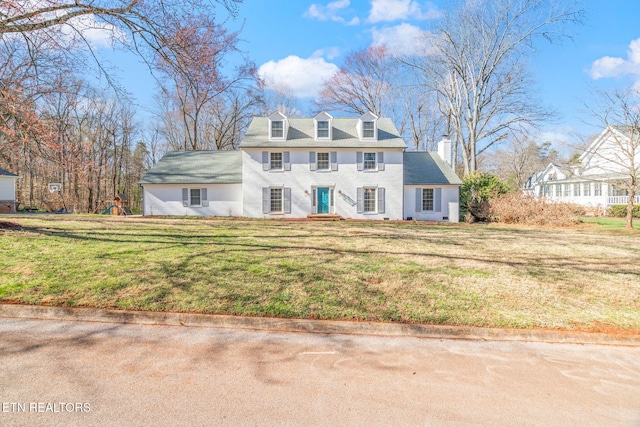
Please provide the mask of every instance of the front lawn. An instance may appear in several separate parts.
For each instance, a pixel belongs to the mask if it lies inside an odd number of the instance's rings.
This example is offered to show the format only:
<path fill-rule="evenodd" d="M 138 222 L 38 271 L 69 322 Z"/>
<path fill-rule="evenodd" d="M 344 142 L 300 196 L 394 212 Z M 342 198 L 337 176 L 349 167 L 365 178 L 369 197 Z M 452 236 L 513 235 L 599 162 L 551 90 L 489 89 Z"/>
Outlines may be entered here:
<path fill-rule="evenodd" d="M 640 330 L 640 239 L 638 235 L 604 231 L 589 227 L 572 229 L 496 227 L 483 225 L 430 225 L 417 223 L 273 221 L 189 218 L 130 218 L 66 215 L 20 215 L 0 217 L 21 227 L 0 229 L 0 301 L 52 305 L 328 319 L 347 319 L 524 328 L 534 327 L 591 330 Z"/>

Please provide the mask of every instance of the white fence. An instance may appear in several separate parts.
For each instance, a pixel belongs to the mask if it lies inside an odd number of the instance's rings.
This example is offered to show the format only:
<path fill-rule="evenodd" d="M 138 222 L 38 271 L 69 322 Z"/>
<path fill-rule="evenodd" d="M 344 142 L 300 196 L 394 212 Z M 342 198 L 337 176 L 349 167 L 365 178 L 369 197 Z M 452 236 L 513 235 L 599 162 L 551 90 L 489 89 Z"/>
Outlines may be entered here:
<path fill-rule="evenodd" d="M 628 202 L 628 196 L 610 196 L 608 199 L 608 203 L 609 205 L 622 204 L 627 204 Z M 640 204 L 640 195 L 638 195 L 634 197 L 634 204 Z"/>

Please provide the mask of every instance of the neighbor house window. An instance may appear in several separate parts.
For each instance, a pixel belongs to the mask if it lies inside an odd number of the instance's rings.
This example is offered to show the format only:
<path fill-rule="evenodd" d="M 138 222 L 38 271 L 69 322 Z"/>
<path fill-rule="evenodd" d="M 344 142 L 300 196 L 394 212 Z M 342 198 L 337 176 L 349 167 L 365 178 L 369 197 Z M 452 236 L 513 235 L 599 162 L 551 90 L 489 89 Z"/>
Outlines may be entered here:
<path fill-rule="evenodd" d="M 574 186 L 574 197 L 577 197 L 581 195 L 581 185 L 579 183 L 575 183 Z"/>
<path fill-rule="evenodd" d="M 555 184 L 555 195 L 556 197 L 560 197 L 561 195 L 561 184 Z"/>
<path fill-rule="evenodd" d="M 568 184 L 563 184 L 563 196 L 565 197 L 569 197 L 570 195 L 570 185 Z"/>
<path fill-rule="evenodd" d="M 282 188 L 270 188 L 270 212 L 275 213 L 282 212 L 282 192 Z"/>
<path fill-rule="evenodd" d="M 282 157 L 282 153 L 276 153 L 272 152 L 271 154 L 270 152 L 270 167 L 271 169 L 280 170 L 283 168 Z"/>
<path fill-rule="evenodd" d="M 376 188 L 363 188 L 363 192 L 364 212 L 376 212 Z"/>
<path fill-rule="evenodd" d="M 376 168 L 376 154 L 374 153 L 364 153 L 364 170 L 375 170 Z"/>
<path fill-rule="evenodd" d="M 201 204 L 201 190 L 199 189 L 190 189 L 190 205 L 193 206 L 200 206 Z"/>
<path fill-rule="evenodd" d="M 602 196 L 602 184 L 600 183 L 594 183 L 594 196 Z"/>
<path fill-rule="evenodd" d="M 319 152 L 318 154 L 317 152 L 317 169 L 320 170 L 328 170 L 330 166 L 329 159 L 329 153 L 323 153 Z"/>
<path fill-rule="evenodd" d="M 272 121 L 271 124 L 271 137 L 274 138 L 282 138 L 283 136 L 283 132 L 284 128 L 283 125 L 283 121 Z"/>
<path fill-rule="evenodd" d="M 362 123 L 363 127 L 363 138 L 374 138 L 374 122 L 372 121 L 365 121 Z"/>
<path fill-rule="evenodd" d="M 583 195 L 586 196 L 590 196 L 591 194 L 591 183 L 584 183 L 583 186 Z"/>
<path fill-rule="evenodd" d="M 433 211 L 434 209 L 434 190 L 429 188 L 430 189 L 423 189 L 422 192 L 422 211 Z"/>
<path fill-rule="evenodd" d="M 329 136 L 329 122 L 327 121 L 318 121 L 317 124 L 317 138 L 328 138 Z"/>

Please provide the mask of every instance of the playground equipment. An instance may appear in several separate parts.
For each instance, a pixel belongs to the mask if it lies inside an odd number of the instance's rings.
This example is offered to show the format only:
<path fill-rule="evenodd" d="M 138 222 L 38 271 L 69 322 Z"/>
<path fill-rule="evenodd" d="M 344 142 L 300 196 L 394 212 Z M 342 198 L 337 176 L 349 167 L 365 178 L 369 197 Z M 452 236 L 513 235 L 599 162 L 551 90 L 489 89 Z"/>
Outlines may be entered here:
<path fill-rule="evenodd" d="M 112 204 L 104 211 L 101 213 L 104 215 L 114 215 L 116 216 L 121 215 L 125 216 L 128 215 L 132 215 L 129 205 L 129 200 L 125 193 L 119 193 L 114 199 Z"/>

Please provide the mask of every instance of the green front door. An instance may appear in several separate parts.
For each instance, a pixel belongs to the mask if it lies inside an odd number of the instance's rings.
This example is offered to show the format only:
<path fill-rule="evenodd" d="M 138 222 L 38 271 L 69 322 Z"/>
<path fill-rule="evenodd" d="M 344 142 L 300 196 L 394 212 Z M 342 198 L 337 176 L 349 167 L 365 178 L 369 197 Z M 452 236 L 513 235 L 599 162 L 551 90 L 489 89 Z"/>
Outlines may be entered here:
<path fill-rule="evenodd" d="M 330 210 L 329 188 L 318 188 L 317 191 L 318 207 L 317 212 L 319 214 L 328 214 Z"/>

